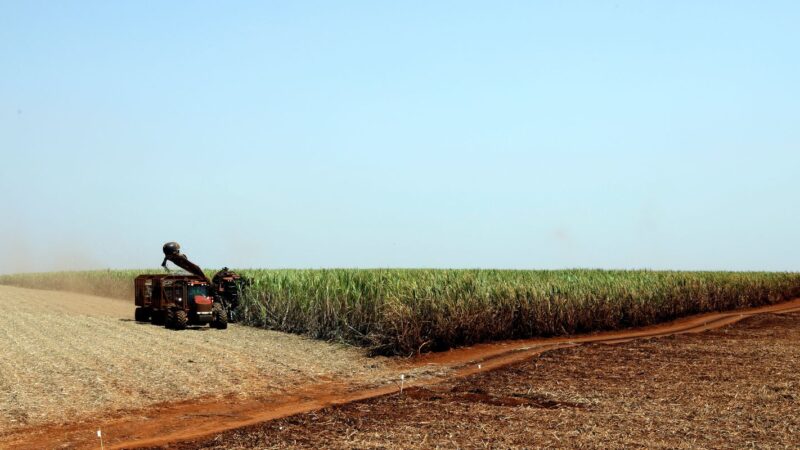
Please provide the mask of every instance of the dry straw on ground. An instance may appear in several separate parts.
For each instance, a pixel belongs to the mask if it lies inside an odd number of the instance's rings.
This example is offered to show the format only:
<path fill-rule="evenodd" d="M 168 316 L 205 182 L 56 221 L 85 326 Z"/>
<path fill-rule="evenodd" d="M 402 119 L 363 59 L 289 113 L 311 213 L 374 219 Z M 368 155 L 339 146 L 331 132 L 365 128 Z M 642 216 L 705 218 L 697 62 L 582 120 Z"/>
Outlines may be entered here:
<path fill-rule="evenodd" d="M 5 315 L 0 330 L 0 434 L 14 428 L 52 422 L 72 422 L 85 417 L 120 413 L 158 403 L 210 396 L 256 397 L 294 389 L 298 386 L 336 379 L 355 384 L 379 382 L 393 376 L 384 358 L 367 358 L 363 350 L 307 339 L 299 336 L 241 326 L 233 326 L 223 331 L 206 327 L 177 332 L 153 325 L 133 322 L 133 303 L 85 295 L 31 290 L 2 286 L 0 290 L 0 308 L 11 313 Z"/>

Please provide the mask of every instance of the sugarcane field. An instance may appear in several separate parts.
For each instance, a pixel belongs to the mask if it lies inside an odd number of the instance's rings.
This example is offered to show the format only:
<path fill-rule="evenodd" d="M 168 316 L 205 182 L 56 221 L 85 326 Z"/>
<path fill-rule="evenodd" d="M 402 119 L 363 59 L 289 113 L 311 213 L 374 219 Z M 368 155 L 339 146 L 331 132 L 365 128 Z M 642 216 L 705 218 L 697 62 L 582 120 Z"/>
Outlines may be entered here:
<path fill-rule="evenodd" d="M 267 449 L 800 449 L 800 190 L 794 180 L 800 163 L 799 3 L 782 1 L 718 4 L 707 2 L 318 2 L 9 2 L 0 4 L 0 350 L 0 449 L 262 450 Z"/>

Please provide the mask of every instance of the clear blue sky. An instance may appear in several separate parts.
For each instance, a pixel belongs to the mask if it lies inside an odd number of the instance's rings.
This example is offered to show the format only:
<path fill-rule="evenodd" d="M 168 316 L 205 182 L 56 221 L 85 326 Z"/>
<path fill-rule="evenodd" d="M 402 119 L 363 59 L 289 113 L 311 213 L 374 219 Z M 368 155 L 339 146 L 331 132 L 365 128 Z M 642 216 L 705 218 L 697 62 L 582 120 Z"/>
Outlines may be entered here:
<path fill-rule="evenodd" d="M 800 2 L 603 1 L 235 2 L 1 2 L 0 15 L 0 272 L 73 268 L 126 268 L 158 266 L 163 242 L 176 239 L 190 258 L 207 267 L 438 267 L 560 268 L 564 267 L 793 270 L 800 268 L 800 26 Z"/>

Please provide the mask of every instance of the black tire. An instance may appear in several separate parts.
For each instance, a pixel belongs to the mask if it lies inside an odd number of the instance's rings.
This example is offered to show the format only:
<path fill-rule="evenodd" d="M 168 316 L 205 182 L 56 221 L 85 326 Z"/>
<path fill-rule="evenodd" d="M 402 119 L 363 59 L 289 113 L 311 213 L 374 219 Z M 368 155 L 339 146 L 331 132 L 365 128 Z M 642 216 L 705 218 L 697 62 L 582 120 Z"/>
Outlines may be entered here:
<path fill-rule="evenodd" d="M 170 329 L 174 329 L 175 327 L 175 311 L 170 309 L 164 312 L 164 324 L 165 328 Z"/>
<path fill-rule="evenodd" d="M 172 315 L 173 319 L 173 329 L 178 330 L 184 330 L 188 325 L 189 320 L 186 311 L 180 309 L 174 311 Z"/>
<path fill-rule="evenodd" d="M 228 325 L 228 317 L 227 312 L 220 303 L 215 303 L 212 308 L 213 319 L 211 323 L 211 327 L 218 329 L 226 329 Z"/>
<path fill-rule="evenodd" d="M 149 322 L 150 320 L 150 312 L 149 308 L 144 308 L 140 307 L 135 309 L 135 320 L 138 322 Z"/>

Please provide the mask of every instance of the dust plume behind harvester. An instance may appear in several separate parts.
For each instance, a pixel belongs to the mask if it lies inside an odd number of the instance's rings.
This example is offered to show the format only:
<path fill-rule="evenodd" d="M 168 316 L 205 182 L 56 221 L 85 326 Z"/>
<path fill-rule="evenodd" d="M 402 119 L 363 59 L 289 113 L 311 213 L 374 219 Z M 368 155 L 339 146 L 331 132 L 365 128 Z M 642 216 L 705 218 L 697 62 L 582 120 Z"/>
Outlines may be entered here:
<path fill-rule="evenodd" d="M 180 250 L 180 245 L 175 242 L 169 242 L 163 245 L 164 259 L 161 265 L 169 272 L 167 265 L 168 260 L 188 273 L 184 274 L 173 273 L 141 275 L 135 278 L 135 320 L 143 322 L 150 321 L 155 324 L 162 325 L 172 329 L 184 329 L 190 325 L 209 325 L 218 329 L 226 329 L 229 321 L 233 319 L 246 282 L 244 278 L 225 267 L 210 280 L 199 266 L 190 261 Z"/>

